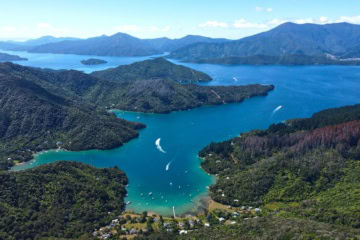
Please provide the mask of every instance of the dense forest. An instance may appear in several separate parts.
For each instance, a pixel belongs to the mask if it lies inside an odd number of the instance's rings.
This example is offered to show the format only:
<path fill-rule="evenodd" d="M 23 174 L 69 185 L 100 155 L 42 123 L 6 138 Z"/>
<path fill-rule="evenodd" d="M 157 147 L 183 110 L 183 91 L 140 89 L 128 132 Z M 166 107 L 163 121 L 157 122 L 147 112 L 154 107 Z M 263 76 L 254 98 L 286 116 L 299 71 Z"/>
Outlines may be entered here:
<path fill-rule="evenodd" d="M 135 240 L 219 240 L 251 240 L 255 239 L 262 240 L 307 239 L 357 239 L 360 233 L 358 230 L 347 227 L 336 226 L 315 221 L 295 218 L 287 218 L 272 216 L 264 216 L 260 218 L 252 218 L 245 220 L 233 225 L 228 225 L 216 223 L 209 227 L 202 227 L 198 229 L 190 231 L 180 236 L 178 232 L 166 232 L 162 231 L 136 237 Z M 113 238 L 117 240 L 122 238 Z"/>
<path fill-rule="evenodd" d="M 360 229 L 360 200 L 359 196 L 360 182 L 359 176 L 360 170 L 360 105 L 339 108 L 326 110 L 313 115 L 311 118 L 290 120 L 285 123 L 271 125 L 267 130 L 257 130 L 242 134 L 241 136 L 222 143 L 212 143 L 203 149 L 199 154 L 204 160 L 201 165 L 205 171 L 217 175 L 217 183 L 211 187 L 211 197 L 218 202 L 233 206 L 270 206 L 275 203 L 284 203 L 281 215 L 309 219 L 321 222 L 345 226 Z"/>
<path fill-rule="evenodd" d="M 242 86 L 228 86 L 224 87 L 220 86 L 201 86 L 193 84 L 180 84 L 171 80 L 163 79 L 153 79 L 151 80 L 140 80 L 127 82 L 111 87 L 103 86 L 92 92 L 91 101 L 112 108 L 131 111 L 155 113 L 168 113 L 172 111 L 186 110 L 206 105 L 221 104 L 236 102 L 240 102 L 247 98 L 255 96 L 265 95 L 275 88 L 271 85 L 266 86 L 257 84 Z"/>
<path fill-rule="evenodd" d="M 212 80 L 208 75 L 186 67 L 174 64 L 162 58 L 152 59 L 112 69 L 96 72 L 90 75 L 100 78 L 102 81 L 97 84 L 84 94 L 85 98 L 96 104 L 111 108 L 140 112 L 163 113 L 168 113 L 172 111 L 186 110 L 205 105 L 220 104 L 236 102 L 240 102 L 247 98 L 260 95 L 265 95 L 275 87 L 271 86 L 256 85 L 238 86 L 228 86 L 224 87 L 220 86 L 201 86 L 190 83 L 209 81 Z"/>
<path fill-rule="evenodd" d="M 137 130 L 146 126 L 138 123 L 132 123 L 118 118 L 113 114 L 97 108 L 66 89 L 71 87 L 65 83 L 57 84 L 53 79 L 62 80 L 54 77 L 54 73 L 45 72 L 9 63 L 2 63 L 0 67 L 0 88 L 2 92 L 0 96 L 0 165 L 2 169 L 6 169 L 13 164 L 14 159 L 21 162 L 31 159 L 33 152 L 56 148 L 60 146 L 70 150 L 109 149 L 117 147 L 138 136 Z M 74 78 L 78 80 L 72 84 L 77 85 L 78 92 L 81 88 L 81 78 Z M 68 77 L 62 74 L 63 78 Z"/>
<path fill-rule="evenodd" d="M 104 226 L 121 213 L 124 207 L 124 198 L 126 194 L 125 186 L 128 182 L 126 175 L 116 167 L 109 169 L 97 169 L 81 163 L 71 162 L 57 162 L 52 164 L 42 166 L 29 170 L 18 172 L 0 172 L 0 240 L 9 240 L 42 239 L 54 238 L 59 239 L 73 239 L 83 237 L 83 239 L 92 239 L 91 233 L 97 228 Z"/>
<path fill-rule="evenodd" d="M 184 83 L 205 82 L 211 81 L 213 79 L 206 74 L 181 65 L 177 65 L 172 63 L 168 61 L 163 58 L 155 58 L 155 59 L 138 62 L 129 65 L 125 65 L 100 71 L 94 72 L 91 75 L 107 80 L 116 81 L 125 81 L 142 80 L 146 80 L 156 78 L 166 79 Z"/>

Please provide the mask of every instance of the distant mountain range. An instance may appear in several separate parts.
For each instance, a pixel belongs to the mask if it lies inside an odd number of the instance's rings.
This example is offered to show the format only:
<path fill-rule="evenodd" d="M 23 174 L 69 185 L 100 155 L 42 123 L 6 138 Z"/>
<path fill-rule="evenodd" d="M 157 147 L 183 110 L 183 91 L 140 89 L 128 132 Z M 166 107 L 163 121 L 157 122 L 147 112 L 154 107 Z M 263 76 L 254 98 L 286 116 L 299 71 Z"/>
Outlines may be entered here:
<path fill-rule="evenodd" d="M 64 37 L 59 37 L 59 38 L 51 36 L 44 36 L 36 39 L 32 39 L 22 42 L 11 41 L 11 43 L 12 43 L 24 46 L 37 46 L 45 44 L 54 43 L 64 41 L 71 41 L 82 40 L 78 38 Z"/>
<path fill-rule="evenodd" d="M 111 36 L 102 36 L 85 39 L 44 37 L 24 42 L 0 42 L 0 49 L 16 51 L 26 51 L 36 53 L 49 53 L 106 56 L 147 56 L 161 54 L 169 52 L 168 58 L 178 59 L 183 61 L 209 63 L 232 64 L 291 64 L 295 65 L 308 64 L 323 64 L 358 65 L 360 57 L 360 25 L 345 23 L 328 24 L 324 25 L 285 23 L 271 30 L 238 40 L 230 40 L 222 38 L 213 38 L 191 35 L 177 39 L 162 38 L 150 39 L 140 39 L 124 33 L 118 33 Z"/>
<path fill-rule="evenodd" d="M 37 39 L 31 39 L 23 42 L 17 41 L 12 41 L 0 42 L 0 49 L 12 51 L 27 51 L 33 48 L 33 47 L 51 43 L 53 43 L 70 40 L 72 41 L 81 40 L 77 38 L 63 37 L 58 38 L 51 36 L 44 36 Z"/>
<path fill-rule="evenodd" d="M 146 42 L 142 40 L 123 33 L 118 33 L 111 36 L 103 36 L 91 38 L 83 40 L 68 41 L 64 41 L 56 43 L 51 43 L 38 46 L 33 48 L 28 52 L 41 53 L 47 53 L 70 54 L 85 55 L 108 56 L 145 56 L 157 54 L 160 52 L 154 49 Z"/>
<path fill-rule="evenodd" d="M 109 56 L 145 56 L 159 54 L 172 51 L 190 44 L 201 42 L 219 42 L 228 41 L 225 39 L 215 39 L 198 36 L 187 36 L 183 38 L 171 40 L 167 38 L 149 39 L 141 39 L 122 33 L 118 33 L 111 36 L 103 36 L 82 40 L 64 41 L 56 43 L 50 43 L 33 48 L 28 52 L 43 53 L 54 53 L 71 54 L 86 55 Z"/>
<path fill-rule="evenodd" d="M 179 48 L 187 46 L 191 44 L 202 42 L 212 43 L 217 42 L 225 42 L 230 40 L 224 39 L 216 39 L 199 36 L 189 35 L 179 39 L 160 38 L 152 39 L 140 39 L 124 33 L 118 33 L 111 36 L 107 36 L 105 35 L 86 39 L 66 38 L 57 38 L 49 36 L 23 42 L 0 42 L 0 49 L 14 51 L 26 51 L 36 53 L 74 54 L 81 55 L 112 56 L 146 56 L 171 52 Z"/>
<path fill-rule="evenodd" d="M 187 35 L 187 36 L 177 39 L 162 38 L 150 39 L 145 39 L 144 41 L 148 42 L 154 49 L 156 49 L 162 53 L 165 52 L 171 52 L 189 45 L 197 43 L 214 43 L 227 42 L 232 41 L 224 38 L 210 38 L 201 36 L 191 35 Z"/>
<path fill-rule="evenodd" d="M 321 25 L 311 24 L 303 24 L 285 23 L 269 31 L 235 41 L 218 43 L 198 43 L 173 51 L 168 57 L 188 61 L 214 62 L 214 58 L 220 63 L 219 59 L 228 58 L 246 58 L 256 56 L 290 56 L 288 55 L 326 57 L 334 60 L 338 58 L 355 58 L 360 57 L 360 25 L 342 23 Z M 237 59 L 241 63 L 245 59 Z M 237 61 L 232 61 L 232 63 L 237 63 Z"/>

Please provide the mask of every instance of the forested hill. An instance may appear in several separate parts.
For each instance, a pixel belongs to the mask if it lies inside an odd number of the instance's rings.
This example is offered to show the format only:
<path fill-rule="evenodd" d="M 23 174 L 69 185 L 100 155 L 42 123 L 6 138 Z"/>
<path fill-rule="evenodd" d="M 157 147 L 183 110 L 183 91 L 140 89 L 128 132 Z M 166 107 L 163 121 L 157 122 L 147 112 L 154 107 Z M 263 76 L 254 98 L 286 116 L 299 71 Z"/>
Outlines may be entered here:
<path fill-rule="evenodd" d="M 121 213 L 124 207 L 124 198 L 126 194 L 125 185 L 129 184 L 126 175 L 116 167 L 109 169 L 97 169 L 81 163 L 71 162 L 57 162 L 21 172 L 0 172 L 0 239 L 4 240 L 31 239 L 74 239 L 82 237 L 81 239 L 93 239 L 91 234 L 94 230 L 106 225 L 113 219 Z"/>
<path fill-rule="evenodd" d="M 76 71 L 72 71 L 56 73 L 46 72 L 9 63 L 1 63 L 0 68 L 0 87 L 1 91 L 0 100 L 0 166 L 5 169 L 15 160 L 22 162 L 31 159 L 34 152 L 58 147 L 56 142 L 62 142 L 61 146 L 70 150 L 107 149 L 118 147 L 129 140 L 138 136 L 137 129 L 145 127 L 144 125 L 119 119 L 113 114 L 98 109 L 76 94 L 89 87 L 84 85 L 90 84 L 89 78 L 76 78 Z M 74 87 L 72 91 L 68 90 Z"/>
<path fill-rule="evenodd" d="M 181 74 L 170 74 L 169 79 L 157 78 L 148 79 L 147 71 L 136 74 L 138 80 L 120 81 L 100 78 L 74 70 L 66 71 L 54 71 L 31 68 L 9 63 L 1 63 L 0 68 L 0 88 L 2 92 L 0 96 L 0 166 L 5 169 L 15 160 L 21 162 L 31 159 L 33 152 L 50 149 L 58 147 L 56 143 L 61 142 L 61 147 L 70 150 L 107 149 L 118 147 L 138 135 L 137 129 L 144 128 L 143 124 L 133 123 L 117 118 L 114 114 L 105 112 L 105 108 L 112 108 L 142 112 L 166 113 L 179 110 L 185 110 L 205 105 L 238 102 L 254 96 L 265 95 L 274 88 L 273 86 L 253 85 L 244 86 L 210 87 L 177 83 L 181 78 L 185 82 L 190 82 L 208 75 L 190 69 L 186 70 L 194 73 L 180 78 Z M 151 64 L 153 73 L 162 76 L 163 68 L 161 63 L 174 65 L 162 59 L 155 59 Z M 139 66 L 150 63 L 142 62 Z M 181 68 L 175 65 L 174 69 Z M 129 69 L 128 76 L 132 73 Z"/>
<path fill-rule="evenodd" d="M 155 59 L 138 62 L 129 65 L 125 65 L 100 71 L 94 72 L 91 75 L 104 79 L 108 80 L 117 81 L 122 81 L 145 80 L 155 78 L 160 78 L 172 80 L 178 82 L 188 83 L 193 82 L 207 82 L 213 80 L 210 76 L 206 74 L 184 66 L 174 64 L 168 61 L 163 58 L 155 58 Z"/>
<path fill-rule="evenodd" d="M 180 84 L 171 80 L 163 79 L 152 79 L 148 80 L 139 80 L 122 83 L 111 88 L 105 87 L 97 89 L 100 92 L 92 92 L 96 96 L 101 96 L 100 98 L 96 97 L 96 101 L 100 104 L 107 103 L 109 108 L 140 112 L 155 113 L 169 113 L 173 111 L 187 110 L 206 105 L 217 105 L 229 103 L 240 102 L 248 98 L 267 95 L 268 92 L 275 88 L 271 85 L 262 85 L 258 84 L 242 86 L 201 86 L 194 84 Z"/>
<path fill-rule="evenodd" d="M 267 130 L 257 130 L 242 134 L 241 136 L 222 143 L 212 143 L 203 149 L 199 154 L 204 160 L 202 164 L 203 169 L 209 173 L 217 175 L 217 183 L 211 187 L 211 197 L 218 202 L 234 206 L 259 206 L 272 210 L 276 209 L 279 217 L 292 217 L 345 226 L 360 229 L 360 160 L 360 105 L 339 108 L 326 110 L 318 113 L 307 119 L 297 119 L 270 126 Z"/>
<path fill-rule="evenodd" d="M 192 84 L 180 84 L 183 83 L 190 83 L 211 81 L 211 77 L 201 72 L 182 66 L 174 64 L 162 58 L 157 58 L 152 60 L 148 60 L 112 69 L 95 72 L 91 75 L 105 80 L 93 90 L 85 97 L 94 103 L 113 108 L 131 111 L 161 113 L 168 113 L 172 111 L 185 110 L 206 105 L 240 102 L 247 98 L 261 95 L 265 95 L 275 87 L 271 86 L 256 85 L 240 86 L 215 86 L 211 87 Z"/>
<path fill-rule="evenodd" d="M 96 105 L 109 108 L 140 112 L 163 113 L 168 113 L 172 111 L 186 110 L 206 105 L 223 104 L 227 103 L 240 102 L 247 98 L 261 95 L 265 95 L 275 87 L 271 86 L 256 85 L 240 86 L 213 86 L 211 87 L 192 84 L 182 84 L 178 82 L 189 83 L 200 81 L 208 81 L 212 79 L 209 76 L 201 72 L 189 68 L 174 64 L 162 58 L 152 59 L 112 69 L 96 72 L 90 75 L 75 71 L 67 71 L 54 74 L 60 77 L 53 78 L 65 88 L 83 99 Z"/>

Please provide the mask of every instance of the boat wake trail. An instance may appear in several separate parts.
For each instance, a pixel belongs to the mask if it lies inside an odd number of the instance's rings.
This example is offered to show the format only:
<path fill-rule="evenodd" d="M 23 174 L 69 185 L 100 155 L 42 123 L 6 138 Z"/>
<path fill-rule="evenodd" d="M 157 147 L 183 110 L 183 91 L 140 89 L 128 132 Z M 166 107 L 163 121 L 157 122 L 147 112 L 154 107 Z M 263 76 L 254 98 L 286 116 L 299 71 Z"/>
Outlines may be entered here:
<path fill-rule="evenodd" d="M 168 171 L 171 163 L 173 162 L 171 160 L 166 166 L 166 171 Z"/>
<path fill-rule="evenodd" d="M 163 153 L 166 153 L 162 148 L 160 144 L 160 142 L 161 138 L 158 138 L 155 142 L 155 144 L 158 150 Z"/>
<path fill-rule="evenodd" d="M 237 78 L 235 77 L 233 77 L 233 79 L 236 83 L 237 82 Z"/>
<path fill-rule="evenodd" d="M 279 106 L 278 107 L 274 109 L 273 114 L 273 115 L 277 112 L 283 107 L 281 105 Z"/>

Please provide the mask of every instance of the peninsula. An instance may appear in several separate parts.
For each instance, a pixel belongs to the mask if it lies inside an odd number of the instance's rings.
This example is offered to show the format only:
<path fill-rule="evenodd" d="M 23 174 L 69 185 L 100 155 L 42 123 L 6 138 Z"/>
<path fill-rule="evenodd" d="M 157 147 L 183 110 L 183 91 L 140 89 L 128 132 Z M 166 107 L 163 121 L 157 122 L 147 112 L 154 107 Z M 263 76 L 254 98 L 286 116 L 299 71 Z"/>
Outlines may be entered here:
<path fill-rule="evenodd" d="M 12 55 L 4 53 L 0 53 L 0 62 L 4 62 L 19 61 L 25 61 L 29 60 L 27 58 L 23 58 L 16 55 Z"/>
<path fill-rule="evenodd" d="M 101 109 L 83 99 L 69 89 L 73 86 L 67 85 L 66 80 L 76 85 L 79 92 L 84 88 L 84 83 L 89 84 L 91 79 L 80 79 L 77 74 L 82 74 L 76 71 L 58 72 L 50 72 L 9 63 L 0 63 L 0 88 L 3 92 L 0 96 L 0 169 L 7 169 L 16 162 L 23 162 L 31 159 L 34 152 L 62 147 L 74 151 L 92 149 L 109 149 L 117 147 L 138 136 L 137 130 L 146 127 L 142 124 L 129 122 L 118 118 L 113 114 Z"/>
<path fill-rule="evenodd" d="M 88 98 L 93 102 L 109 108 L 140 112 L 155 113 L 168 113 L 173 111 L 186 110 L 206 105 L 216 105 L 229 103 L 240 102 L 247 98 L 264 95 L 275 88 L 271 85 L 261 85 L 257 84 L 244 86 L 201 86 L 194 83 L 212 81 L 211 77 L 201 72 L 182 66 L 174 64 L 162 58 L 157 58 L 115 68 L 92 73 L 91 75 L 100 78 L 104 80 Z"/>

